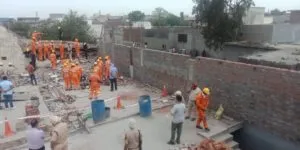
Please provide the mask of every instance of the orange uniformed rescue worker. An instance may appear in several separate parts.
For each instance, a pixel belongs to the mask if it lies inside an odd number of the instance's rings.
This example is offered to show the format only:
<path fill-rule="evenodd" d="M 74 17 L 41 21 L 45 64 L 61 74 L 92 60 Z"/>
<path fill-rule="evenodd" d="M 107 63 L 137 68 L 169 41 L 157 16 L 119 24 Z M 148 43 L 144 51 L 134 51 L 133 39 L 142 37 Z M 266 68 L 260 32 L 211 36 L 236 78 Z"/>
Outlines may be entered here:
<path fill-rule="evenodd" d="M 39 41 L 38 48 L 38 60 L 41 61 L 43 60 L 43 45 L 41 41 Z"/>
<path fill-rule="evenodd" d="M 60 60 L 63 60 L 65 57 L 65 45 L 61 40 L 60 42 L 59 48 L 60 56 Z"/>
<path fill-rule="evenodd" d="M 196 97 L 196 106 L 198 114 L 197 125 L 196 123 L 196 128 L 201 129 L 203 128 L 200 125 L 201 122 L 203 122 L 204 127 L 206 131 L 210 131 L 210 129 L 208 127 L 205 113 L 209 104 L 209 100 L 210 92 L 209 88 L 205 88 L 201 91 L 203 92 L 199 92 Z"/>
<path fill-rule="evenodd" d="M 52 52 L 49 57 L 50 63 L 51 61 L 51 66 L 52 70 L 55 70 L 57 65 L 57 61 L 55 52 L 53 49 Z"/>
<path fill-rule="evenodd" d="M 36 39 L 37 38 L 33 37 L 31 43 L 31 47 L 32 53 L 36 55 Z"/>
<path fill-rule="evenodd" d="M 79 83 L 78 83 L 80 87 L 80 83 L 82 76 L 83 72 L 83 68 L 79 65 L 79 62 L 76 62 L 76 68 L 78 76 L 78 79 Z"/>
<path fill-rule="evenodd" d="M 105 80 L 109 79 L 110 70 L 110 66 L 111 62 L 109 56 L 106 56 L 105 59 L 105 73 L 104 71 Z"/>
<path fill-rule="evenodd" d="M 63 76 L 65 86 L 65 90 L 70 90 L 71 88 L 71 81 L 70 68 L 67 62 L 65 62 L 63 66 L 62 72 L 62 76 Z"/>
<path fill-rule="evenodd" d="M 73 62 L 71 65 L 71 71 L 70 69 L 71 75 L 71 81 L 72 89 L 79 89 L 79 84 L 80 84 L 78 72 L 76 68 L 76 66 Z"/>
<path fill-rule="evenodd" d="M 76 37 L 74 44 L 75 51 L 76 53 L 76 57 L 79 58 L 80 56 L 80 44 L 77 38 Z"/>
<path fill-rule="evenodd" d="M 103 64 L 102 57 L 99 57 L 97 61 L 98 61 L 97 65 L 98 63 L 99 73 L 100 81 L 103 81 L 103 67 L 104 65 Z"/>
<path fill-rule="evenodd" d="M 49 54 L 49 50 L 48 41 L 45 41 L 44 44 L 44 50 L 43 55 L 44 53 L 44 59 L 48 59 Z"/>
<path fill-rule="evenodd" d="M 89 78 L 90 86 L 90 93 L 89 98 L 92 99 L 96 99 L 100 91 L 100 79 L 97 73 L 97 70 L 94 69 Z"/>

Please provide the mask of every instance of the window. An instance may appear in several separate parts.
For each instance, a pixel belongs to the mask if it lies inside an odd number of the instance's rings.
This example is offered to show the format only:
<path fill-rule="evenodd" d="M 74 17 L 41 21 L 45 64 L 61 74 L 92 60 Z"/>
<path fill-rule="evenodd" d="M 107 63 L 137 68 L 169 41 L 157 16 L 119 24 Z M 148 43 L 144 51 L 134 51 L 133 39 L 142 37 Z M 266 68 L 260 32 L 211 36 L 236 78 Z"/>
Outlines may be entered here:
<path fill-rule="evenodd" d="M 178 42 L 187 43 L 187 34 L 178 34 Z"/>

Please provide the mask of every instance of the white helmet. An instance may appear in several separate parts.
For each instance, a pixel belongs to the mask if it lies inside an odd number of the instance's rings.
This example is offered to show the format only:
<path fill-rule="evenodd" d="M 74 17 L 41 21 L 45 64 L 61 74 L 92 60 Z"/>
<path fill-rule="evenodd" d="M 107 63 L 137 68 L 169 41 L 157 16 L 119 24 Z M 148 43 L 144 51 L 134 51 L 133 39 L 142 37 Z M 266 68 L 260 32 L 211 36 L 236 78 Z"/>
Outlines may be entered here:
<path fill-rule="evenodd" d="M 175 96 L 180 95 L 178 96 L 182 96 L 182 92 L 180 91 L 176 91 L 175 94 Z"/>
<path fill-rule="evenodd" d="M 14 65 L 10 62 L 9 61 L 8 66 L 12 66 Z"/>

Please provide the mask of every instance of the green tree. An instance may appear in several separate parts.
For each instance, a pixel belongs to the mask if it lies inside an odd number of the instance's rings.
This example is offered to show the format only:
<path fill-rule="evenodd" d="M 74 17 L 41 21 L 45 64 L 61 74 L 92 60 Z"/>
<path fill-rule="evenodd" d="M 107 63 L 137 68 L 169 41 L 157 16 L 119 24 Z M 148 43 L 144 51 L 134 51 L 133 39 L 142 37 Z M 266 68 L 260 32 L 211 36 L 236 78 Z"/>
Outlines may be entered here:
<path fill-rule="evenodd" d="M 171 13 L 170 13 L 163 8 L 159 7 L 155 9 L 152 13 L 152 17 L 153 17 L 151 21 L 152 25 L 155 26 L 177 26 L 181 25 L 181 21 L 180 17 L 177 16 Z"/>
<path fill-rule="evenodd" d="M 15 22 L 11 24 L 10 23 L 9 29 L 10 27 L 10 30 L 16 33 L 21 36 L 26 37 L 28 38 L 30 34 L 31 26 L 29 24 L 20 22 Z"/>
<path fill-rule="evenodd" d="M 205 39 L 206 47 L 217 49 L 222 48 L 225 42 L 236 40 L 238 34 L 240 33 L 241 27 L 243 24 L 242 18 L 247 10 L 254 4 L 253 0 L 238 0 L 234 1 L 230 0 L 193 0 L 195 4 L 193 9 L 193 13 L 196 17 L 196 21 L 201 24 L 200 28 L 203 35 Z"/>
<path fill-rule="evenodd" d="M 128 14 L 128 19 L 132 22 L 140 21 L 144 20 L 145 16 L 146 15 L 142 12 L 138 10 L 134 11 L 133 11 Z"/>

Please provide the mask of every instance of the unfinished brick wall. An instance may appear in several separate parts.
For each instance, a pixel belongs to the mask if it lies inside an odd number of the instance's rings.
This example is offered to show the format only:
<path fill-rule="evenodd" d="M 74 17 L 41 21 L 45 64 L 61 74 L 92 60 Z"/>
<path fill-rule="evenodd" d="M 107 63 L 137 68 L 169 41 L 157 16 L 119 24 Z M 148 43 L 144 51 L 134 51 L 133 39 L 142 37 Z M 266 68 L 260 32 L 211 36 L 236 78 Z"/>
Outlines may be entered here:
<path fill-rule="evenodd" d="M 130 50 L 132 49 L 134 73 L 134 78 L 143 82 L 160 88 L 165 84 L 169 92 L 173 92 L 179 89 L 186 93 L 192 82 L 196 81 L 200 87 L 208 87 L 212 89 L 212 95 L 210 108 L 215 109 L 221 104 L 224 104 L 226 114 L 237 119 L 243 120 L 250 124 L 254 125 L 294 142 L 300 143 L 300 72 L 261 66 L 233 62 L 206 58 L 199 58 L 199 60 L 192 60 L 187 56 L 176 54 L 172 54 L 154 50 L 125 47 L 117 44 L 114 48 L 116 64 L 123 73 L 128 74 L 130 62 Z"/>

